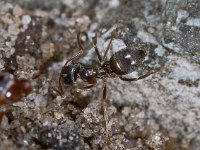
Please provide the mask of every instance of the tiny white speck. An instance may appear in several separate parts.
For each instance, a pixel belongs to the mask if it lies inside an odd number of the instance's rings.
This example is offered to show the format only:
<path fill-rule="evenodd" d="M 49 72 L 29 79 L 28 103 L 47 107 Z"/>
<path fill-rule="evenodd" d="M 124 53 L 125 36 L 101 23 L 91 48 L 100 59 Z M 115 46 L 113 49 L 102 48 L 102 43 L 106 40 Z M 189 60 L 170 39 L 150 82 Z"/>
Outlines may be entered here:
<path fill-rule="evenodd" d="M 117 67 L 120 68 L 120 67 L 119 63 L 116 63 Z"/>
<path fill-rule="evenodd" d="M 131 55 L 129 54 L 130 55 L 126 55 L 125 58 L 131 58 Z"/>
<path fill-rule="evenodd" d="M 30 36 L 26 36 L 26 38 L 28 41 L 31 37 Z"/>
<path fill-rule="evenodd" d="M 23 140 L 23 144 L 27 146 L 29 145 L 28 141 L 27 140 Z"/>
<path fill-rule="evenodd" d="M 131 65 L 133 65 L 137 62 L 133 61 L 132 60 Z"/>
<path fill-rule="evenodd" d="M 160 141 L 160 137 L 159 136 L 155 136 L 155 140 L 158 141 Z"/>
<path fill-rule="evenodd" d="M 7 98 L 11 97 L 11 92 L 7 92 L 6 95 Z"/>
<path fill-rule="evenodd" d="M 75 139 L 71 136 L 68 138 L 71 140 Z"/>

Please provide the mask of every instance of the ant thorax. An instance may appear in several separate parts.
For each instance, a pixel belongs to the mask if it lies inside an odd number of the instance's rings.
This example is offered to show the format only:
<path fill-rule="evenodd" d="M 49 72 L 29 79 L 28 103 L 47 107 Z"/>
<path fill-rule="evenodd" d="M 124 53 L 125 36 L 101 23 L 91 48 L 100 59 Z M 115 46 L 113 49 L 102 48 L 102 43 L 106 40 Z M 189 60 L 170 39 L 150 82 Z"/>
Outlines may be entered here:
<path fill-rule="evenodd" d="M 110 62 L 109 61 L 105 61 L 103 65 L 101 65 L 103 66 L 98 68 L 97 78 L 105 79 L 108 78 L 115 78 L 116 76 L 116 75 L 112 70 L 110 66 Z"/>
<path fill-rule="evenodd" d="M 79 73 L 80 78 L 85 82 L 91 83 L 95 82 L 93 81 L 97 79 L 96 78 L 98 71 L 97 69 L 91 66 L 87 66 L 82 64 L 80 64 L 80 68 Z"/>

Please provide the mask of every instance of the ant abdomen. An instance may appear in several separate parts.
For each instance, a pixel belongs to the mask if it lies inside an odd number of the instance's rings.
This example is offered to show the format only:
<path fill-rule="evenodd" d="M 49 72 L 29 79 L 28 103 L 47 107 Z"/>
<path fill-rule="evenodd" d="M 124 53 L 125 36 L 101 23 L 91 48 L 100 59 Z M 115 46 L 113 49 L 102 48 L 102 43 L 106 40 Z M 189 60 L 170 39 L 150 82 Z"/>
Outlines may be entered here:
<path fill-rule="evenodd" d="M 118 75 L 125 75 L 132 72 L 138 68 L 142 63 L 145 57 L 145 51 L 143 50 L 135 50 L 127 48 L 122 50 L 121 50 L 113 54 L 111 58 L 110 59 L 110 67 L 114 73 L 116 73 Z"/>

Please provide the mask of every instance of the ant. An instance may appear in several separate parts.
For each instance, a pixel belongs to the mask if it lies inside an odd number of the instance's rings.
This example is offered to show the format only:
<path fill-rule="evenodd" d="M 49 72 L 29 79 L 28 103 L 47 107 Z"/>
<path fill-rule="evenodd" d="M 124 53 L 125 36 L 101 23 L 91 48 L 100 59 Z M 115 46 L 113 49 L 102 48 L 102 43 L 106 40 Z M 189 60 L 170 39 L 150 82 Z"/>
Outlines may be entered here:
<path fill-rule="evenodd" d="M 78 54 L 72 57 L 67 61 L 66 62 L 62 68 L 61 71 L 59 79 L 59 84 L 60 94 L 63 95 L 64 93 L 62 85 L 62 81 L 65 85 L 73 85 L 79 77 L 81 79 L 87 84 L 82 87 L 84 89 L 90 88 L 96 85 L 97 81 L 97 79 L 102 79 L 103 81 L 103 95 L 102 100 L 101 107 L 103 114 L 105 131 L 106 133 L 107 144 L 110 148 L 110 135 L 108 129 L 108 117 L 106 113 L 106 108 L 105 104 L 107 92 L 107 78 L 120 78 L 121 80 L 128 81 L 135 81 L 140 80 L 147 77 L 152 74 L 156 73 L 157 71 L 152 72 L 138 77 L 136 78 L 128 78 L 124 76 L 138 69 L 138 67 L 142 65 L 143 62 L 146 55 L 145 51 L 141 48 L 136 50 L 132 50 L 131 48 L 126 48 L 115 53 L 111 56 L 110 60 L 106 60 L 107 53 L 111 49 L 111 45 L 113 40 L 116 33 L 116 31 L 113 31 L 107 47 L 106 48 L 103 57 L 101 56 L 99 51 L 96 45 L 97 44 L 97 40 L 96 36 L 93 40 L 93 47 L 95 50 L 96 54 L 98 58 L 98 67 L 85 65 L 76 61 L 78 59 L 83 55 L 84 49 L 82 45 L 81 44 L 80 36 L 81 32 L 78 32 L 77 37 L 77 42 L 79 50 L 80 50 Z"/>

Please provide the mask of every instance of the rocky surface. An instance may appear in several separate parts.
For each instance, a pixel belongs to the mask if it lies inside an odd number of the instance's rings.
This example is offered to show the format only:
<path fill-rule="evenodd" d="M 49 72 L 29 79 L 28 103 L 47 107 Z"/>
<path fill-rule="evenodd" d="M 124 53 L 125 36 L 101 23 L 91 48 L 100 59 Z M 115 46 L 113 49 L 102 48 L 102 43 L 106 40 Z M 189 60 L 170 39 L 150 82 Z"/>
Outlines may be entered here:
<path fill-rule="evenodd" d="M 31 81 L 33 91 L 20 101 L 11 105 L 2 105 L 1 110 L 6 112 L 1 121 L 0 136 L 0 149 L 59 149 L 109 149 L 106 138 L 103 115 L 101 110 L 102 88 L 103 84 L 100 79 L 96 86 L 88 90 L 77 90 L 80 86 L 79 84 L 72 86 L 65 86 L 65 93 L 62 98 L 57 91 L 59 75 L 62 67 L 69 58 L 78 53 L 76 34 L 81 31 L 81 39 L 84 49 L 84 56 L 77 61 L 91 65 L 96 65 L 97 58 L 92 47 L 92 40 L 97 34 L 97 46 L 102 54 L 111 37 L 111 33 L 117 29 L 107 59 L 115 52 L 127 48 L 135 50 L 145 45 L 146 56 L 143 65 L 127 77 L 136 77 L 160 69 L 158 72 L 142 80 L 134 82 L 126 82 L 119 79 L 108 79 L 107 103 L 108 129 L 111 135 L 111 142 L 110 149 L 199 149 L 200 137 L 199 115 L 200 100 L 200 23 L 200 4 L 198 0 L 183 1 L 175 0 L 163 0 L 159 1 L 151 0 L 115 0 L 89 1 L 79 0 L 73 1 L 69 0 L 45 1 L 8 0 L 0 2 L 0 71 L 10 72 L 18 78 L 25 78 Z"/>

